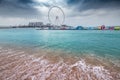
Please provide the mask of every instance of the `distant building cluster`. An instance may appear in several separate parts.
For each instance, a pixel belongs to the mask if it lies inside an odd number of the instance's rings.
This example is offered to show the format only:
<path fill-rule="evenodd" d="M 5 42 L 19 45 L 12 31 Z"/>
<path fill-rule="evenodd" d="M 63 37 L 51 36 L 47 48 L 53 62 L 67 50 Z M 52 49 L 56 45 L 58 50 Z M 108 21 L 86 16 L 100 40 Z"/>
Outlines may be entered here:
<path fill-rule="evenodd" d="M 105 25 L 93 27 L 93 26 L 88 27 L 84 26 L 86 27 L 82 26 L 76 26 L 78 27 L 73 26 L 63 25 L 59 26 L 55 25 L 51 25 L 50 23 L 45 24 L 42 22 L 29 22 L 29 24 L 27 25 L 22 25 L 12 27 L 14 28 L 35 28 L 41 30 L 120 30 L 120 26 L 105 26 Z"/>
<path fill-rule="evenodd" d="M 30 27 L 39 27 L 43 26 L 43 22 L 31 22 L 27 25 Z"/>
<path fill-rule="evenodd" d="M 79 30 L 120 30 L 120 26 L 109 26 L 101 25 L 103 26 L 90 27 L 77 26 L 76 29 Z"/>

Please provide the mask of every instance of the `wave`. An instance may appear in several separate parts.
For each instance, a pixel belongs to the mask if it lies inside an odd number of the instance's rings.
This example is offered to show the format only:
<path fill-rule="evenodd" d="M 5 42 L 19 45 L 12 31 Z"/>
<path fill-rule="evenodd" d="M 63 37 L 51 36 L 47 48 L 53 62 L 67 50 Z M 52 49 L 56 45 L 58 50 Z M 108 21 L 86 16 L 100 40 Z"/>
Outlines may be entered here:
<path fill-rule="evenodd" d="M 37 57 L 31 54 L 31 55 L 26 53 L 26 52 L 18 50 L 6 49 L 4 49 L 0 48 L 0 80 L 119 80 L 120 78 L 120 73 L 116 72 L 112 72 L 109 70 L 104 68 L 104 66 L 99 65 L 93 65 L 86 63 L 87 62 L 83 59 L 80 59 L 73 62 L 75 63 L 72 63 L 68 64 L 63 58 L 58 56 L 55 59 L 51 58 L 47 58 L 50 57 L 46 54 L 39 57 Z M 55 61 L 55 60 L 59 58 L 59 60 Z M 68 60 L 69 62 L 69 59 Z"/>

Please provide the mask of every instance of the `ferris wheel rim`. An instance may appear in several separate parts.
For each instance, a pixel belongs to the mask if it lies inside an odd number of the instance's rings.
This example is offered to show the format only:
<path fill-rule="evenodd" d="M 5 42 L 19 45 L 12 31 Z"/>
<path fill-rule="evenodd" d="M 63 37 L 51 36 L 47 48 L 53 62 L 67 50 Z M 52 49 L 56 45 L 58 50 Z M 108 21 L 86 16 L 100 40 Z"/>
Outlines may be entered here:
<path fill-rule="evenodd" d="M 63 15 L 63 19 L 61 24 L 63 24 L 65 20 L 65 16 L 64 11 L 60 8 L 62 7 L 57 6 L 53 6 L 49 9 L 48 14 L 48 19 L 51 24 L 52 22 L 50 18 L 50 12 L 53 8 L 57 8 L 61 11 Z"/>

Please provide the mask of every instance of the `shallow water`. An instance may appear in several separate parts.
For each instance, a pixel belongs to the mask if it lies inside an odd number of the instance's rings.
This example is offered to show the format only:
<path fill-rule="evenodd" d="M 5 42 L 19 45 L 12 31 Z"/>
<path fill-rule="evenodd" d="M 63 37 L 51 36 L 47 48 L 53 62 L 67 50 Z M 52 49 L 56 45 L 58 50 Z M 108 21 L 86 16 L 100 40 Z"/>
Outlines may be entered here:
<path fill-rule="evenodd" d="M 3 44 L 11 46 L 11 45 L 14 46 L 28 47 L 32 49 L 38 48 L 43 49 L 61 50 L 71 52 L 80 54 L 81 53 L 89 52 L 90 53 L 94 53 L 99 55 L 103 55 L 108 54 L 116 56 L 120 56 L 120 43 L 119 45 L 120 39 L 120 31 L 107 31 L 89 30 L 78 30 L 80 31 L 74 30 L 44 30 L 26 29 L 1 29 L 0 32 L 0 42 L 1 46 Z"/>
<path fill-rule="evenodd" d="M 75 30 L 67 31 L 44 30 L 26 29 L 1 29 L 0 32 L 0 80 L 16 80 L 14 79 L 21 80 L 119 80 L 120 78 L 120 43 L 119 45 L 120 37 L 120 31 L 90 31 L 82 30 L 84 31 L 73 31 Z"/>
<path fill-rule="evenodd" d="M 99 65 L 94 65 L 94 61 L 93 64 L 89 63 L 86 62 L 87 59 L 73 56 L 64 56 L 64 57 L 56 55 L 52 56 L 48 54 L 47 56 L 47 54 L 39 56 L 31 55 L 19 50 L 6 49 L 1 49 L 0 52 L 0 80 L 20 80 L 119 80 L 120 78 L 120 73 L 116 71 L 111 69 L 105 68 L 105 66 Z M 99 62 L 101 62 L 100 60 Z M 106 63 L 107 65 L 107 62 Z"/>

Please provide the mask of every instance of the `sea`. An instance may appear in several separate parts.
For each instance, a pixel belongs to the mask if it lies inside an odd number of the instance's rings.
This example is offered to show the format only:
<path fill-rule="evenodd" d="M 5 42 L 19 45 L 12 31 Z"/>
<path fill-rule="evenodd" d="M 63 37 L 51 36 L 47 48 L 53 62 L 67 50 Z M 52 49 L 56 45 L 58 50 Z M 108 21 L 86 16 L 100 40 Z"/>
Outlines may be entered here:
<path fill-rule="evenodd" d="M 0 29 L 0 80 L 120 80 L 120 31 L 110 30 L 37 30 L 34 28 L 13 28 L 9 29 Z"/>

